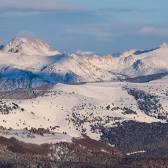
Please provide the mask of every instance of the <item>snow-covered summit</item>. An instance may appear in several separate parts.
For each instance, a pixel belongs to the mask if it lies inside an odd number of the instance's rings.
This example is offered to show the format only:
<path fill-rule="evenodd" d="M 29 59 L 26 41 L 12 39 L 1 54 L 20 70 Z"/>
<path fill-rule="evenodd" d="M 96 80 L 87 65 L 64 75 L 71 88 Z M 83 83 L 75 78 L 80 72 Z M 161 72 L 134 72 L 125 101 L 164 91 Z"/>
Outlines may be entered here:
<path fill-rule="evenodd" d="M 120 57 L 127 57 L 131 55 L 135 55 L 138 50 L 136 49 L 131 49 L 127 51 L 125 51 L 122 53 L 121 53 Z"/>
<path fill-rule="evenodd" d="M 31 39 L 23 37 L 17 37 L 13 39 L 5 46 L 3 50 L 6 52 L 11 53 L 19 54 L 24 55 L 37 55 L 46 56 L 60 54 L 58 51 L 54 50 L 46 43 L 38 39 Z"/>

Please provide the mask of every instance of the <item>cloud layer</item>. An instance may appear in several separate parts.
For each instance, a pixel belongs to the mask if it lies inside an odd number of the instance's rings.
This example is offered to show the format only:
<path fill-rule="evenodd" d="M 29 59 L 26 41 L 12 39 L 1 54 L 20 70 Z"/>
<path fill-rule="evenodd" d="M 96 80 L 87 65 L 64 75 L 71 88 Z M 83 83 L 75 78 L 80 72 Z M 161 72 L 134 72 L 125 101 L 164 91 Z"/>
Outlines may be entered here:
<path fill-rule="evenodd" d="M 141 34 L 142 33 L 148 34 L 163 35 L 168 35 L 168 29 L 166 28 L 154 27 L 150 26 L 147 26 L 140 29 Z"/>
<path fill-rule="evenodd" d="M 151 8 L 146 8 L 142 7 L 144 8 L 140 7 L 142 8 L 138 7 L 140 8 L 134 7 L 108 7 L 104 8 L 100 8 L 99 11 L 107 12 L 114 13 L 134 13 L 132 12 L 139 13 L 143 13 L 141 12 L 145 13 L 151 12 L 155 11 Z"/>
<path fill-rule="evenodd" d="M 1 0 L 0 3 L 0 8 L 2 9 L 6 8 L 13 9 L 17 9 L 24 10 L 22 9 L 31 10 L 66 10 L 64 11 L 70 10 L 68 11 L 75 10 L 83 10 L 83 7 L 80 6 L 72 3 L 71 0 L 68 1 L 64 0 Z"/>

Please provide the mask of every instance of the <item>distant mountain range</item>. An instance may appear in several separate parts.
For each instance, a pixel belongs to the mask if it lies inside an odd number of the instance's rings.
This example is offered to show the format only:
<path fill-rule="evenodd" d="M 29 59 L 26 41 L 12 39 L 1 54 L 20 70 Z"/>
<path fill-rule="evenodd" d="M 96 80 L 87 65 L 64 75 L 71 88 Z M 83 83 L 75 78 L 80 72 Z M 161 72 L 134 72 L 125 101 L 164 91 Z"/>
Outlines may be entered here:
<path fill-rule="evenodd" d="M 63 83 L 68 83 L 70 84 L 88 82 L 95 82 L 117 80 L 125 80 L 131 78 L 142 76 L 157 74 L 168 72 L 168 44 L 163 44 L 159 47 L 155 49 L 143 51 L 134 49 L 125 52 L 121 54 L 117 57 L 110 55 L 101 56 L 91 52 L 83 52 L 79 51 L 75 53 L 67 54 L 63 54 L 57 50 L 52 49 L 48 44 L 40 40 L 36 39 L 31 39 L 20 37 L 16 37 L 8 43 L 6 45 L 2 45 L 0 49 L 0 86 L 1 90 L 5 89 L 27 88 L 41 86 L 48 84 Z"/>

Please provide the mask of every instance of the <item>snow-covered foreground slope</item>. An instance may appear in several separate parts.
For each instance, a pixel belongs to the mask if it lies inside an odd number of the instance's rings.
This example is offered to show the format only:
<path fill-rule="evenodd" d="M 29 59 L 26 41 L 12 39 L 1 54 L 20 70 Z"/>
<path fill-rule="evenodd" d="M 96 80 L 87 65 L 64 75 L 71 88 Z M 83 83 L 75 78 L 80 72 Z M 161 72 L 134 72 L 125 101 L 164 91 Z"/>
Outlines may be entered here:
<path fill-rule="evenodd" d="M 166 122 L 168 115 L 168 106 L 167 108 L 168 100 L 167 94 L 168 86 L 163 82 L 145 84 L 137 84 L 122 82 L 105 82 L 103 83 L 94 83 L 79 85 L 73 85 L 57 84 L 51 89 L 45 92 L 45 94 L 35 98 L 29 99 L 18 99 L 20 100 L 12 99 L 3 99 L 0 103 L 0 108 L 1 112 L 0 117 L 0 125 L 8 128 L 10 127 L 14 129 L 32 128 L 47 128 L 55 132 L 65 133 L 73 137 L 79 137 L 83 132 L 95 139 L 100 139 L 102 128 L 112 127 L 124 121 L 133 120 L 139 122 L 145 122 L 149 123 L 154 122 Z"/>

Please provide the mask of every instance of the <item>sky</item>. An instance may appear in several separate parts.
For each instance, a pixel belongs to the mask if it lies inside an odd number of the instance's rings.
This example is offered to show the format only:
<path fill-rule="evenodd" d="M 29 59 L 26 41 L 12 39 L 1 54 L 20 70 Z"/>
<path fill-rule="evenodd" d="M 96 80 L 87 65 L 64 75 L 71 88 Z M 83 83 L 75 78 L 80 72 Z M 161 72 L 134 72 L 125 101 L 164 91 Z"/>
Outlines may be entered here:
<path fill-rule="evenodd" d="M 87 51 L 92 51 L 101 54 L 109 54 L 122 52 L 122 51 L 135 48 L 138 49 L 148 49 L 157 47 L 164 42 L 168 42 L 168 23 L 167 19 L 168 15 L 168 0 L 0 0 L 0 43 L 4 44 L 14 37 L 19 36 L 23 36 L 42 39 L 50 44 L 55 48 L 63 52 L 73 52 L 78 50 Z"/>

